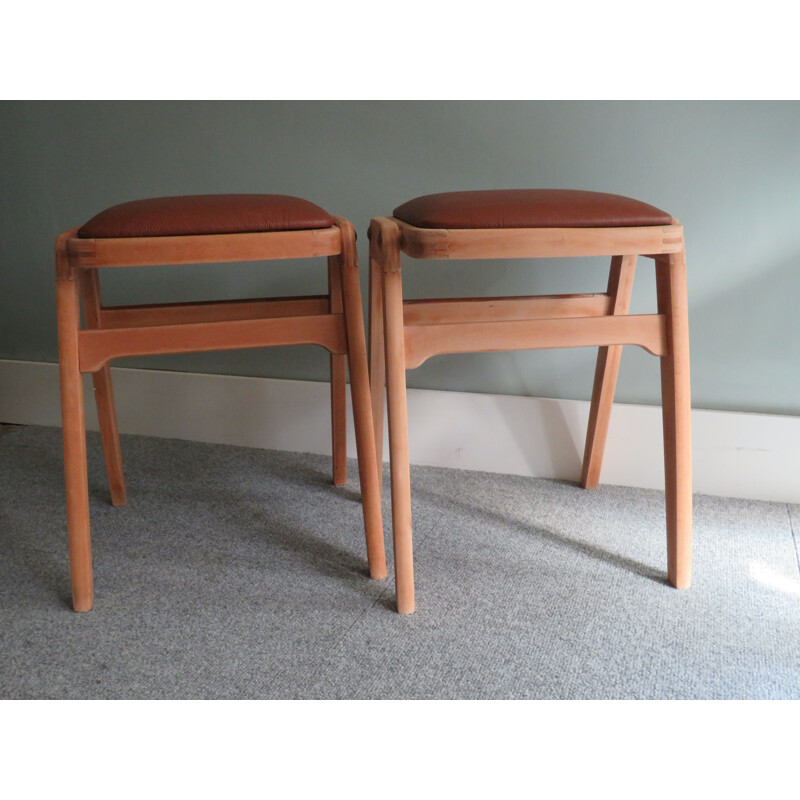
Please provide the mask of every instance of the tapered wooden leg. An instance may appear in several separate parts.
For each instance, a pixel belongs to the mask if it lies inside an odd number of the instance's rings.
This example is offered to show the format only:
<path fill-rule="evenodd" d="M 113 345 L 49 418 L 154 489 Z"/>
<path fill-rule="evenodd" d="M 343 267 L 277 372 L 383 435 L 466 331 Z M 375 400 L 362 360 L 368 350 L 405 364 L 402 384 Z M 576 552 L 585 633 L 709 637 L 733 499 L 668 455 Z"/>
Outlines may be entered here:
<path fill-rule="evenodd" d="M 369 365 L 374 433 L 379 476 L 383 474 L 383 440 L 385 391 L 385 366 L 383 302 L 383 289 L 382 266 L 379 259 L 377 239 L 380 237 L 379 226 L 373 222 L 370 227 L 369 264 Z"/>
<path fill-rule="evenodd" d="M 397 608 L 400 614 L 413 614 L 415 607 L 408 431 L 402 285 L 399 244 L 395 230 L 387 226 L 381 233 L 384 297 L 385 360 L 391 477 L 391 493 Z"/>
<path fill-rule="evenodd" d="M 116 506 L 124 506 L 127 501 L 126 490 L 110 366 L 106 366 L 92 376 L 105 461 L 111 496 L 112 504 Z M 96 329 L 101 327 L 100 311 L 101 307 L 101 299 L 98 269 L 83 271 L 80 276 L 80 282 L 83 299 L 84 313 L 87 328 Z"/>
<path fill-rule="evenodd" d="M 354 232 L 351 224 L 345 220 L 336 220 L 342 232 L 342 252 L 340 257 L 343 302 L 348 345 L 348 359 L 355 433 L 370 574 L 373 579 L 386 578 L 386 566 L 378 472 L 376 466 L 374 437 L 372 423 L 369 380 L 361 293 Z"/>
<path fill-rule="evenodd" d="M 83 384 L 79 366 L 78 332 L 80 327 L 79 295 L 78 280 L 60 278 L 57 282 L 58 331 L 66 494 L 69 557 L 71 573 L 73 605 L 75 611 L 89 611 L 93 603 L 93 587 L 91 553 Z"/>
<path fill-rule="evenodd" d="M 109 366 L 106 366 L 92 376 L 107 474 L 109 483 L 112 505 L 117 506 L 124 506 L 127 502 L 126 486 L 123 469 L 111 375 Z"/>
<path fill-rule="evenodd" d="M 581 479 L 581 485 L 585 488 L 594 488 L 598 486 L 622 350 L 620 345 L 600 347 L 598 352 Z M 607 293 L 612 297 L 611 314 L 620 315 L 628 313 L 636 263 L 636 255 L 616 256 L 612 259 Z"/>
<path fill-rule="evenodd" d="M 664 442 L 668 572 L 668 579 L 673 586 L 680 589 L 689 587 L 691 583 L 692 551 L 691 415 L 688 314 L 684 252 L 662 257 L 656 262 L 656 279 L 659 313 L 666 316 L 668 353 L 661 360 L 662 407 Z"/>
<path fill-rule="evenodd" d="M 344 485 L 347 481 L 346 446 L 346 354 L 330 354 L 331 380 L 331 401 L 333 480 L 334 485 Z M 341 270 L 338 257 L 329 257 L 329 292 L 331 313 L 343 313 Z"/>
<path fill-rule="evenodd" d="M 125 482 L 110 367 L 104 366 L 100 371 L 92 375 L 94 391 L 106 467 L 113 506 L 124 506 L 127 502 Z M 80 281 L 86 326 L 89 330 L 101 328 L 100 312 L 101 302 L 98 269 L 82 271 Z"/>

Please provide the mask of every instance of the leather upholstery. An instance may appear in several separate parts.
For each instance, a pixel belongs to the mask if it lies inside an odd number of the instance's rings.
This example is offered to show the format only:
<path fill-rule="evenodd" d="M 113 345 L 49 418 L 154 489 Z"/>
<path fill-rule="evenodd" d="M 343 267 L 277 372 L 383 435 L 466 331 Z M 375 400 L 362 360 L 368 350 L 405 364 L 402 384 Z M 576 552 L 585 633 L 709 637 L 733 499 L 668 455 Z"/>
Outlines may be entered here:
<path fill-rule="evenodd" d="M 514 190 L 487 190 L 452 192 L 422 196 L 406 202 L 393 210 L 394 217 L 415 227 L 449 229 L 510 228 L 539 228 L 632 227 L 669 225 L 672 220 L 671 215 L 648 204 L 620 195 L 578 190 L 544 189 L 518 189 Z"/>
<path fill-rule="evenodd" d="M 328 228 L 334 224 L 333 218 L 320 207 L 308 201 L 291 196 L 270 194 L 217 194 L 153 198 L 128 202 L 108 208 L 91 219 L 79 229 L 77 236 L 81 238 L 117 238 L 223 234 L 299 230 Z"/>

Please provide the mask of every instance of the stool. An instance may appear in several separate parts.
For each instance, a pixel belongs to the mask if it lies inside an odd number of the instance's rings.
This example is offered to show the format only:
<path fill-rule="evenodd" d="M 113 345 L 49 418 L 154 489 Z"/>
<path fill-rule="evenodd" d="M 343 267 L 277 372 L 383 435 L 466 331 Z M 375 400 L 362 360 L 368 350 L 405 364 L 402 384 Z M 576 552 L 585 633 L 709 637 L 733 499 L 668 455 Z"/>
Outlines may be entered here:
<path fill-rule="evenodd" d="M 660 358 L 665 471 L 668 581 L 677 588 L 689 587 L 691 579 L 691 464 L 688 323 L 683 232 L 679 222 L 653 206 L 626 197 L 596 192 L 540 189 L 457 192 L 420 196 L 396 208 L 393 217 L 373 218 L 370 227 L 370 367 L 372 386 L 372 407 L 379 466 L 382 462 L 384 383 L 388 411 L 392 515 L 398 612 L 405 614 L 415 611 L 405 371 L 436 354 L 588 346 L 599 347 L 581 481 L 585 488 L 597 487 L 615 387 L 622 345 L 635 344 Z M 610 274 L 606 293 L 521 297 L 403 300 L 400 252 L 416 259 L 464 259 L 611 256 Z M 628 315 L 636 258 L 641 255 L 656 261 L 657 314 Z"/>
<path fill-rule="evenodd" d="M 57 307 L 69 549 L 74 610 L 86 611 L 92 608 L 93 594 L 82 373 L 92 373 L 105 459 L 113 505 L 125 505 L 126 494 L 109 363 L 111 359 L 125 356 L 222 350 L 311 343 L 330 350 L 334 484 L 346 482 L 345 397 L 345 359 L 349 369 L 369 567 L 372 578 L 386 577 L 378 473 L 376 469 L 366 348 L 353 224 L 303 199 L 282 195 L 256 194 L 252 195 L 210 195 L 157 198 L 124 203 L 101 212 L 83 226 L 62 233 L 56 240 Z M 134 306 L 103 307 L 97 269 L 161 265 L 260 261 L 327 256 L 329 289 L 326 295 Z M 80 301 L 83 305 L 85 328 L 81 330 Z"/>

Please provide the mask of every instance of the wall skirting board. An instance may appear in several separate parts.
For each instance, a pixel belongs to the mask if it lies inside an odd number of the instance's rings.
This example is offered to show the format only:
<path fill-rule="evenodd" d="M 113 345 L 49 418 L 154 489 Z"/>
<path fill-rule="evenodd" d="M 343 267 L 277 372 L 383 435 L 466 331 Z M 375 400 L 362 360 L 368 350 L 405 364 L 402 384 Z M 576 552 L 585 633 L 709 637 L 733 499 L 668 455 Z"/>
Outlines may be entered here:
<path fill-rule="evenodd" d="M 113 368 L 120 431 L 126 433 L 301 452 L 330 454 L 329 388 L 327 383 L 135 369 Z M 417 464 L 569 480 L 579 479 L 589 402 L 410 389 L 408 398 L 411 462 Z M 774 501 L 800 503 L 800 417 L 701 410 L 693 410 L 693 486 L 696 493 Z M 601 483 L 663 489 L 662 437 L 660 407 L 617 404 L 613 410 Z M 57 364 L 0 359 L 0 422 L 52 426 L 61 425 Z M 86 375 L 87 427 L 97 430 L 90 378 Z M 352 419 L 348 417 L 348 453 L 355 456 Z"/>

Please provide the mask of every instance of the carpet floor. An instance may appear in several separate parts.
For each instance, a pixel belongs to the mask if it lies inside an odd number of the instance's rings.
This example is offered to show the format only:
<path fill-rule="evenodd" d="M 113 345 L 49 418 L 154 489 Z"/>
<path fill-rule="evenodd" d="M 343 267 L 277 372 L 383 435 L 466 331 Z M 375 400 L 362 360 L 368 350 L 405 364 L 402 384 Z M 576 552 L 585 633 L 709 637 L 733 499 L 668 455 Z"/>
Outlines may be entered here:
<path fill-rule="evenodd" d="M 22 426 L 0 435 L 0 694 L 1 698 L 344 699 L 800 699 L 800 506 L 696 495 L 693 588 L 680 592 L 667 585 L 663 493 L 608 485 L 589 493 L 567 482 L 422 467 L 412 468 L 417 613 L 404 617 L 394 611 L 388 495 L 383 500 L 390 579 L 368 579 L 355 461 L 349 461 L 349 483 L 332 487 L 328 457 L 130 436 L 122 437 L 129 501 L 124 509 L 110 506 L 98 435 L 89 434 L 89 469 L 95 589 L 95 609 L 82 615 L 71 612 L 60 429 Z"/>

